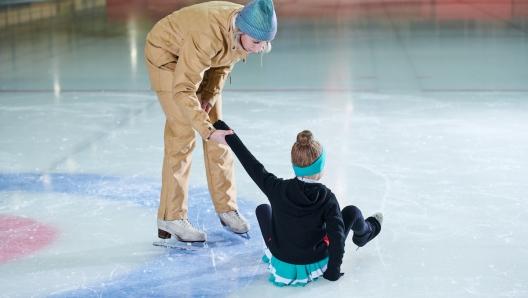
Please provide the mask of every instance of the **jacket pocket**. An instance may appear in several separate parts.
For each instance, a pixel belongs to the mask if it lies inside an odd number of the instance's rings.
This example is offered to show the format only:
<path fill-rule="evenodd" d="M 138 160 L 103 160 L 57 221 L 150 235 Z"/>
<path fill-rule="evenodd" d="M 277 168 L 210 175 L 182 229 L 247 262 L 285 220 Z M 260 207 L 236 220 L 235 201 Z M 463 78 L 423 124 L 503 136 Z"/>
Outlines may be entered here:
<path fill-rule="evenodd" d="M 167 52 L 161 56 L 157 59 L 155 63 L 150 62 L 147 58 L 147 68 L 149 76 L 151 83 L 151 89 L 154 91 L 163 91 L 170 92 L 173 88 L 172 84 L 173 84 L 174 71 L 177 63 L 178 57 L 175 56 L 168 52 Z"/>

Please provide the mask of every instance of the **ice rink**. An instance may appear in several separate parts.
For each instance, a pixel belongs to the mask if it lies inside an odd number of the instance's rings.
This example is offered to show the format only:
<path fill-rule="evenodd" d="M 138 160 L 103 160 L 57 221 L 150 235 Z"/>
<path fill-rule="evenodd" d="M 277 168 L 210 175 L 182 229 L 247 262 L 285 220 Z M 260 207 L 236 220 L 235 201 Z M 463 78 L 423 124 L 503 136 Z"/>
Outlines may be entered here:
<path fill-rule="evenodd" d="M 270 54 L 250 54 L 246 63 L 237 62 L 223 93 L 224 118 L 268 170 L 282 178 L 293 178 L 289 152 L 298 132 L 309 128 L 327 149 L 324 183 L 336 194 L 341 206 L 356 205 L 368 216 L 381 210 L 385 217 L 381 235 L 360 250 L 347 238 L 341 280 L 334 282 L 321 279 L 304 287 L 277 287 L 270 283 L 266 264 L 260 260 L 265 246 L 254 213 L 255 206 L 267 201 L 236 160 L 236 173 L 239 208 L 252 224 L 248 240 L 221 227 L 208 194 L 201 145 L 193 153 L 189 219 L 208 234 L 208 247 L 194 252 L 152 246 L 157 239 L 156 216 L 159 201 L 165 117 L 150 85 L 143 55 L 146 34 L 158 20 L 177 9 L 197 2 L 190 0 L 70 0 L 29 2 L 13 0 L 0 2 L 0 297 L 475 297 L 528 297 L 528 0 L 457 1 L 339 0 L 274 0 L 280 26 Z"/>

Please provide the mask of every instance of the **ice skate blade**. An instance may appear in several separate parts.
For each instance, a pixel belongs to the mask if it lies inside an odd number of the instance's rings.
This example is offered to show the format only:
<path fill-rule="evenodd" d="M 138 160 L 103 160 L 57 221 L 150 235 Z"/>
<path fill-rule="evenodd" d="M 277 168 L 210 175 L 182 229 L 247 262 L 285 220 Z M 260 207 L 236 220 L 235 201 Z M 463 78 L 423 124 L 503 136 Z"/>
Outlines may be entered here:
<path fill-rule="evenodd" d="M 153 242 L 153 245 L 163 247 L 176 249 L 192 251 L 200 251 L 205 250 L 209 248 L 206 242 L 182 242 L 175 240 L 159 240 L 161 241 L 157 241 Z"/>
<path fill-rule="evenodd" d="M 240 234 L 236 233 L 236 234 L 243 238 L 248 239 L 246 240 L 250 240 L 250 237 L 248 233 L 247 232 L 245 233 Z"/>
<path fill-rule="evenodd" d="M 243 233 L 238 233 L 231 230 L 228 226 L 224 226 L 223 229 L 229 232 L 235 233 L 234 234 L 239 236 L 245 239 L 250 239 L 249 232 L 250 231 Z"/>

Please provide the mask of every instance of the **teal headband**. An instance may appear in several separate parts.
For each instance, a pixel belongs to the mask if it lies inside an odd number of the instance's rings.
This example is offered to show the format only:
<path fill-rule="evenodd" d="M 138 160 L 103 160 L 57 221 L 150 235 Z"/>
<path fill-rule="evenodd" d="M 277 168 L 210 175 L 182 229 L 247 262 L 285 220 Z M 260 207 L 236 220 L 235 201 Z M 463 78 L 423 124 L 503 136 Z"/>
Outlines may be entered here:
<path fill-rule="evenodd" d="M 325 164 L 326 153 L 324 148 L 324 146 L 321 154 L 319 158 L 312 164 L 306 167 L 298 167 L 294 165 L 292 165 L 296 176 L 310 176 L 322 172 Z"/>

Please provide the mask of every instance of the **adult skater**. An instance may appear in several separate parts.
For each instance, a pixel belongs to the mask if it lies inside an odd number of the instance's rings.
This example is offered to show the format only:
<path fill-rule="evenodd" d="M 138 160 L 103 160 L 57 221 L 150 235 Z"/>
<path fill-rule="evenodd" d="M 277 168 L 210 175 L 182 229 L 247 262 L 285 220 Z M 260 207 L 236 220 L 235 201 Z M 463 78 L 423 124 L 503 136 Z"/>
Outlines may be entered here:
<path fill-rule="evenodd" d="M 306 130 L 299 133 L 291 151 L 291 159 L 296 178 L 283 180 L 266 171 L 264 167 L 249 151 L 236 134 L 226 136 L 225 139 L 249 175 L 267 197 L 271 205 L 263 204 L 257 207 L 256 214 L 267 249 L 263 259 L 267 263 L 271 274 L 269 280 L 278 286 L 303 286 L 321 276 L 335 282 L 344 274 L 340 272 L 346 239 L 350 230 L 354 231 L 352 241 L 361 248 L 380 233 L 384 215 L 377 213 L 365 220 L 360 210 L 354 206 L 347 206 L 341 211 L 335 195 L 324 184 L 317 182 L 323 175 L 326 154 L 321 144 L 313 138 L 313 134 Z M 231 130 L 222 120 L 213 125 L 218 129 Z"/>
<path fill-rule="evenodd" d="M 222 224 L 228 226 L 234 233 L 246 233 L 250 227 L 249 223 L 238 211 L 232 154 L 225 142 L 226 131 L 217 131 L 211 124 L 222 117 L 222 106 L 221 91 L 227 78 L 235 63 L 253 52 L 269 52 L 271 48 L 269 41 L 273 39 L 277 30 L 276 14 L 271 0 L 255 0 L 244 6 L 228 2 L 216 1 L 193 5 L 174 12 L 157 23 L 146 37 L 145 56 L 152 88 L 156 94 L 166 117 L 164 136 L 164 156 L 162 172 L 162 184 L 158 214 L 158 236 L 164 240 L 172 236 L 183 242 L 199 242 L 206 241 L 207 237 L 205 233 L 194 226 L 188 219 L 188 193 L 191 164 L 191 155 L 196 143 L 195 131 L 203 138 L 204 155 L 208 187 L 215 209 Z"/>

